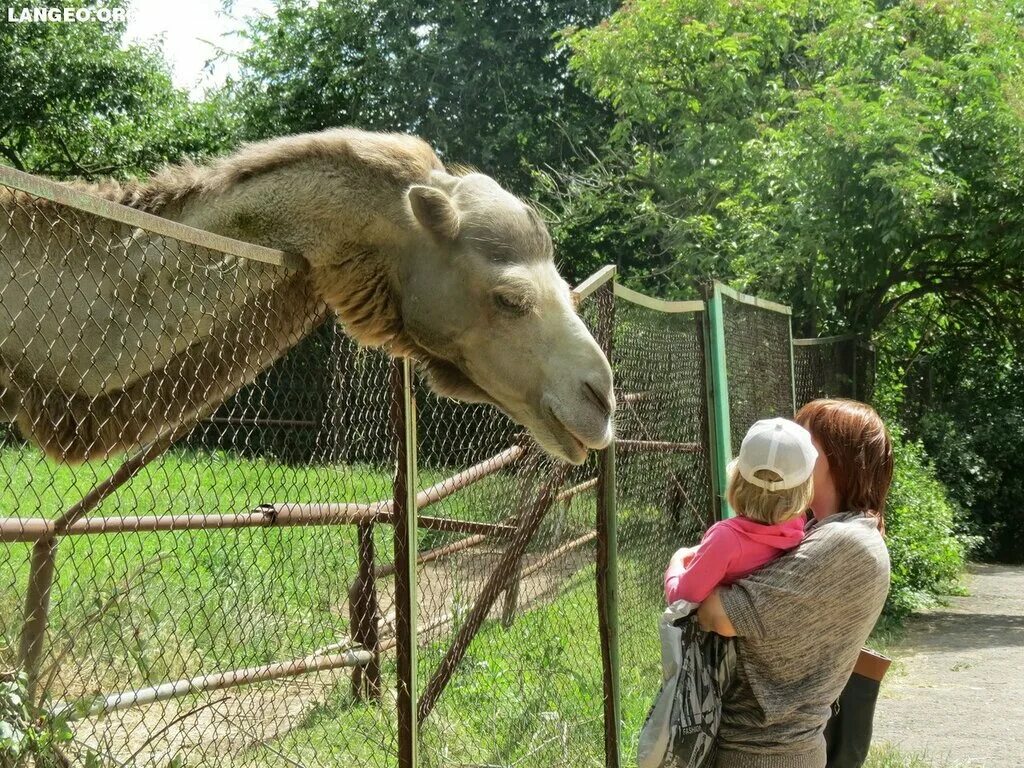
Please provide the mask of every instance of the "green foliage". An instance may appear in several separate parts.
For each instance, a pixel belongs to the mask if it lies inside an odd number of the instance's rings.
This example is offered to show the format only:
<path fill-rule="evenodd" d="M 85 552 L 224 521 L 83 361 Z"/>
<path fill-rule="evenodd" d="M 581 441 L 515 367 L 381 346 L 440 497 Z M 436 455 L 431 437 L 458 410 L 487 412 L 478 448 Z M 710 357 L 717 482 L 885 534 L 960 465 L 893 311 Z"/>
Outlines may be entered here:
<path fill-rule="evenodd" d="M 551 183 L 560 212 L 555 238 L 587 267 L 610 253 L 628 282 L 657 294 L 694 295 L 696 282 L 725 277 L 737 287 L 793 306 L 796 335 L 809 336 L 856 331 L 873 336 L 880 350 L 878 404 L 890 422 L 903 422 L 934 453 L 955 501 L 972 510 L 979 531 L 995 540 L 988 553 L 999 558 L 1024 558 L 1021 529 L 1014 518 L 1024 472 L 1019 388 L 1005 371 L 1024 351 L 1024 261 L 1019 257 L 1024 243 L 1024 39 L 1020 35 L 1024 5 L 1004 0 L 935 0 L 892 2 L 789 0 L 635 0 L 599 26 L 567 36 L 572 67 L 587 87 L 615 110 L 616 125 L 589 168 Z"/>
<path fill-rule="evenodd" d="M 19 768 L 30 765 L 36 768 L 56 768 L 67 764 L 61 755 L 61 747 L 71 741 L 72 733 L 65 718 L 46 714 L 38 716 L 31 712 L 26 696 L 26 682 L 24 676 L 11 673 L 0 676 L 0 765 L 4 768 Z"/>
<path fill-rule="evenodd" d="M 135 45 L 121 47 L 124 23 L 84 23 L 5 23 L 0 26 L 0 82 L 4 82 L 4 97 L 0 102 L 0 157 L 18 169 L 60 177 L 96 178 L 109 175 L 126 176 L 148 172 L 163 162 L 219 151 L 233 142 L 232 116 L 221 97 L 193 104 L 186 93 L 174 87 L 160 51 Z M 72 7 L 88 6 L 125 7 L 126 1 L 105 2 L 62 2 L 53 5 Z"/>
<path fill-rule="evenodd" d="M 973 532 L 984 537 L 986 544 L 980 553 L 987 558 L 1007 562 L 1024 562 L 1024 527 L 1021 523 L 1021 501 L 1024 497 L 1024 362 L 1012 346 L 995 344 L 984 345 L 966 344 L 954 334 L 943 339 L 939 349 L 918 367 L 920 375 L 912 380 L 915 408 L 911 411 L 916 428 L 955 500 L 964 508 L 972 511 Z"/>
<path fill-rule="evenodd" d="M 655 230 L 665 252 L 655 264 L 641 258 L 630 266 L 637 272 L 658 272 L 668 290 L 683 291 L 693 276 L 732 276 L 742 287 L 762 295 L 777 295 L 796 307 L 808 335 L 819 331 L 874 330 L 915 297 L 941 295 L 955 312 L 997 314 L 995 297 L 1022 282 L 1020 210 L 1024 201 L 1024 112 L 1018 97 L 1024 86 L 1024 43 L 1018 35 L 1018 20 L 1003 2 L 907 2 L 884 5 L 850 0 L 829 3 L 795 0 L 752 3 L 721 0 L 639 0 L 624 7 L 606 24 L 571 36 L 572 65 L 585 83 L 615 109 L 618 122 L 586 181 L 569 185 L 567 197 L 616 194 L 642 214 L 623 236 Z M 588 227 L 587 207 L 573 201 L 566 227 Z"/>
<path fill-rule="evenodd" d="M 901 616 L 954 589 L 963 569 L 966 551 L 977 542 L 959 531 L 957 511 L 920 444 L 905 440 L 898 430 L 893 430 L 895 458 L 895 472 L 886 512 L 886 541 L 891 559 L 892 579 L 886 610 L 890 615 Z"/>
<path fill-rule="evenodd" d="M 240 57 L 241 77 L 230 89 L 238 104 L 248 138 L 349 125 L 378 130 L 414 132 L 431 142 L 447 160 L 476 165 L 522 194 L 529 190 L 533 168 L 545 165 L 560 167 L 574 157 L 576 143 L 597 144 L 604 110 L 575 84 L 566 67 L 567 52 L 557 50 L 552 35 L 564 26 L 591 24 L 614 7 L 612 0 L 532 2 L 527 0 L 489 0 L 471 3 L 449 0 L 427 3 L 411 0 L 384 3 L 327 0 L 313 5 L 299 0 L 278 0 L 276 16 L 253 20 L 246 34 L 253 45 Z"/>

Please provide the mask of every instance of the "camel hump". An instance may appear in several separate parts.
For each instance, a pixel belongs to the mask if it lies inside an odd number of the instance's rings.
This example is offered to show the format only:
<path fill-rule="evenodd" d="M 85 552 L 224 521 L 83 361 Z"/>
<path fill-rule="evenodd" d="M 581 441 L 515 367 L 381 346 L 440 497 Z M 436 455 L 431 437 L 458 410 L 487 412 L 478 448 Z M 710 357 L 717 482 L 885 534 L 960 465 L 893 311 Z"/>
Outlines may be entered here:
<path fill-rule="evenodd" d="M 189 161 L 162 168 L 147 180 L 122 182 L 110 179 L 97 183 L 71 182 L 70 185 L 112 201 L 159 215 L 171 204 L 183 200 L 194 193 L 223 193 L 241 182 L 286 166 L 311 160 L 328 161 L 343 166 L 350 172 L 366 174 L 378 183 L 383 182 L 404 188 L 427 179 L 431 171 L 445 169 L 430 144 L 415 136 L 396 133 L 374 133 L 352 128 L 336 128 L 318 132 L 286 136 L 248 144 L 205 167 Z"/>
<path fill-rule="evenodd" d="M 337 128 L 319 132 L 282 137 L 248 145 L 218 161 L 211 169 L 206 191 L 223 191 L 241 182 L 267 172 L 304 161 L 319 160 L 339 164 L 351 172 L 364 172 L 379 182 L 384 181 L 403 187 L 425 180 L 432 170 L 443 170 L 443 165 L 429 144 L 415 136 L 393 133 L 374 133 L 352 128 Z"/>

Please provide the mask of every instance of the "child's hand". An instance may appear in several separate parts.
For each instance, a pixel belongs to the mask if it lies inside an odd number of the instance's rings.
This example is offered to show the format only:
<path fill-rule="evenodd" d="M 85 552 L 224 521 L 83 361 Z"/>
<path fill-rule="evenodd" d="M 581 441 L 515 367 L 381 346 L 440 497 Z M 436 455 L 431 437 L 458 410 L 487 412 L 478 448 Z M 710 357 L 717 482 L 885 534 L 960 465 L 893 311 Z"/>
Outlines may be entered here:
<path fill-rule="evenodd" d="M 670 563 L 680 565 L 685 568 L 689 564 L 698 548 L 697 546 L 681 548 L 675 552 L 671 559 Z"/>

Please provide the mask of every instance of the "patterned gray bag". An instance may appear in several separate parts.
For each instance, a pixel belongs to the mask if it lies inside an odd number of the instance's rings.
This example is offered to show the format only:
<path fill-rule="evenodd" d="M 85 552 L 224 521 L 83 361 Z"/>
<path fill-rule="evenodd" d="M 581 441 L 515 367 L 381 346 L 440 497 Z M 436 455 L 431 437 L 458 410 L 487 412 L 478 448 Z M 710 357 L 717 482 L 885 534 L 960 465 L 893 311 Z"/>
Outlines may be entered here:
<path fill-rule="evenodd" d="M 679 601 L 669 606 L 662 615 L 659 626 L 662 660 L 662 686 L 640 733 L 638 749 L 638 768 L 709 768 L 714 765 L 716 751 L 715 743 L 721 720 L 722 697 L 734 673 L 736 657 L 733 641 L 701 630 L 696 621 L 696 604 L 685 601 Z"/>

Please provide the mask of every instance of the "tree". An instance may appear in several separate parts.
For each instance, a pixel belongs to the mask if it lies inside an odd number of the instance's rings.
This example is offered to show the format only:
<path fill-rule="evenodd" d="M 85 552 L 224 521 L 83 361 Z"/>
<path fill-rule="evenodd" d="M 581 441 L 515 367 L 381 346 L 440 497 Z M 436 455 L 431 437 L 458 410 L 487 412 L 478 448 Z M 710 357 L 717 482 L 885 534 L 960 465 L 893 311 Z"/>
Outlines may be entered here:
<path fill-rule="evenodd" d="M 1017 0 L 921 0 L 877 3 L 860 0 L 634 0 L 603 24 L 568 37 L 572 66 L 589 88 L 615 108 L 616 126 L 588 169 L 562 177 L 559 240 L 572 243 L 596 231 L 610 244 L 648 243 L 648 248 L 619 262 L 627 279 L 658 293 L 692 294 L 697 283 L 715 276 L 793 306 L 797 334 L 808 336 L 853 331 L 871 335 L 880 349 L 880 405 L 890 419 L 904 422 L 935 457 L 938 474 L 989 540 L 989 555 L 1024 559 L 1018 509 L 1024 466 L 1024 394 L 1020 362 L 1024 354 L 1024 112 L 1020 94 L 1024 93 L 1024 5 Z"/>
<path fill-rule="evenodd" d="M 0 102 L 0 158 L 16 168 L 46 175 L 92 179 L 108 175 L 127 176 L 146 173 L 162 162 L 218 151 L 234 143 L 231 115 L 222 99 L 191 103 L 186 93 L 175 88 L 160 51 L 140 46 L 121 47 L 125 23 L 92 21 L 85 23 L 4 23 L 0 28 L 0 82 L 4 82 L 4 97 Z M 103 8 L 124 7 L 124 0 L 103 4 Z M 68 8 L 96 3 L 67 3 Z"/>
<path fill-rule="evenodd" d="M 614 8 L 614 1 L 531 0 L 421 1 L 325 0 L 313 6 L 298 0 L 278 0 L 276 16 L 254 20 L 246 32 L 252 46 L 240 57 L 241 75 L 231 89 L 240 106 L 246 135 L 251 138 L 344 125 L 417 133 L 432 143 L 446 160 L 476 165 L 522 195 L 530 191 L 534 169 L 541 166 L 563 167 L 575 159 L 577 145 L 597 144 L 608 115 L 596 100 L 577 86 L 568 71 L 568 53 L 555 46 L 554 34 L 565 26 L 591 24 Z"/>
<path fill-rule="evenodd" d="M 574 68 L 595 93 L 613 104 L 619 122 L 603 155 L 616 159 L 593 167 L 589 187 L 607 195 L 607 177 L 624 179 L 621 192 L 664 243 L 665 255 L 654 271 L 665 273 L 669 289 L 683 290 L 693 275 L 734 278 L 743 287 L 790 301 L 803 321 L 802 332 L 853 330 L 871 332 L 916 298 L 939 295 L 949 313 L 1003 317 L 997 298 L 1023 284 L 1024 120 L 1018 97 L 1024 90 L 1024 44 L 1019 35 L 1020 9 L 1002 2 L 906 2 L 881 6 L 865 2 L 638 0 L 614 15 L 610 23 L 571 36 Z M 570 196 L 587 197 L 587 187 L 578 183 Z"/>

